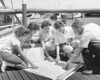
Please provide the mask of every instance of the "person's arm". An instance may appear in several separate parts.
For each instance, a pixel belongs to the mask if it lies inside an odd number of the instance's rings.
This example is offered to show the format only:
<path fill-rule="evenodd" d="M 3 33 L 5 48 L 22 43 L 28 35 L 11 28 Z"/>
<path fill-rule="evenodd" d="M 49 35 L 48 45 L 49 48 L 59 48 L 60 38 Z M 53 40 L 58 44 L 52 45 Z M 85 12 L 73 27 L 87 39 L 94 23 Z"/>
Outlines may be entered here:
<path fill-rule="evenodd" d="M 16 45 L 16 49 L 17 49 L 20 55 L 20 57 L 21 55 L 26 62 L 27 60 L 27 64 L 28 62 L 32 67 L 34 69 L 38 68 L 27 58 L 26 54 L 22 51 L 20 47 Z"/>
<path fill-rule="evenodd" d="M 65 70 L 66 68 L 66 67 L 78 57 L 84 48 L 78 47 L 70 58 L 63 67 Z"/>
<path fill-rule="evenodd" d="M 44 50 L 46 56 L 49 57 L 49 55 L 46 49 L 45 44 L 43 40 L 41 40 L 41 43 Z"/>
<path fill-rule="evenodd" d="M 60 60 L 60 55 L 59 54 L 60 48 L 58 44 L 56 48 L 57 48 L 57 55 L 56 60 Z"/>

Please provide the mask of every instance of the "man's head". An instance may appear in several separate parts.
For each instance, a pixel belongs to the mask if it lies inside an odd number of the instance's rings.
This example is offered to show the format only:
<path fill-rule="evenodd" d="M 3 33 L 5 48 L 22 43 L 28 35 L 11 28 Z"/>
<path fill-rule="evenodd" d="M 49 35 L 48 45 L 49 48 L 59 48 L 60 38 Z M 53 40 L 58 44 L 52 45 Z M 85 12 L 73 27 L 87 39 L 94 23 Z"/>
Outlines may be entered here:
<path fill-rule="evenodd" d="M 75 20 L 72 25 L 72 27 L 75 33 L 79 35 L 82 34 L 84 28 L 83 27 L 83 22 L 79 21 L 80 20 Z"/>

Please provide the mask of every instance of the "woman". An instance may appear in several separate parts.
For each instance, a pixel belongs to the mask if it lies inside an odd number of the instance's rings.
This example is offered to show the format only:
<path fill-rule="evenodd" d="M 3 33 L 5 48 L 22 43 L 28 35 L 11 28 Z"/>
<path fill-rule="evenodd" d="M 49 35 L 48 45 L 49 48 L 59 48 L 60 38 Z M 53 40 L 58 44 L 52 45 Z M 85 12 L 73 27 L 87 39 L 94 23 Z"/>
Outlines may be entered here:
<path fill-rule="evenodd" d="M 84 24 L 80 21 L 76 20 L 72 25 L 72 27 L 75 33 L 79 35 L 77 36 L 80 36 L 80 42 L 77 49 L 74 51 L 74 53 L 68 61 L 63 67 L 64 68 L 65 68 L 72 62 L 80 55 L 81 52 L 82 54 L 85 65 L 83 73 L 88 74 L 95 73 L 93 74 L 100 73 L 100 26 L 94 23 L 89 23 L 86 25 L 82 25 Z"/>
<path fill-rule="evenodd" d="M 28 62 L 32 67 L 34 69 L 38 68 L 27 58 L 27 57 L 24 51 L 22 51 L 21 44 L 22 38 L 26 36 L 28 33 L 26 30 L 22 25 L 21 27 L 20 27 L 16 30 L 15 31 L 10 37 L 10 38 L 5 41 L 3 45 L 2 43 L 2 47 L 0 49 L 0 54 L 1 58 L 3 61 L 3 63 L 6 62 L 13 64 L 13 66 L 18 68 L 23 69 L 28 67 Z M 3 66 L 3 65 L 2 63 L 1 70 L 4 72 L 7 65 Z M 17 51 L 17 55 L 16 53 Z"/>
<path fill-rule="evenodd" d="M 22 47 L 25 48 L 37 47 L 41 46 L 40 38 L 39 34 L 40 35 L 39 25 L 37 23 L 33 22 L 32 22 L 28 25 L 27 29 L 29 30 L 29 35 L 26 35 L 28 36 L 24 38 L 25 42 L 22 44 Z M 25 39 L 26 39 L 27 40 L 25 40 Z"/>

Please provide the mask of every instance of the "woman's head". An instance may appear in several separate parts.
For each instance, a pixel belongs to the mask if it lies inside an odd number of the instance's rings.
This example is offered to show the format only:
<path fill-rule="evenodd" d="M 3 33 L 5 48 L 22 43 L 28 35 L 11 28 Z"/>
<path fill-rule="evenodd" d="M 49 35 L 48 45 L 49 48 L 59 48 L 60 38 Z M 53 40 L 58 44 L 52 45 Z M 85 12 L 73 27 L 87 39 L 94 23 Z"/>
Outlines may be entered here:
<path fill-rule="evenodd" d="M 56 21 L 54 25 L 55 29 L 61 32 L 64 32 L 65 28 L 64 30 L 64 23 L 61 21 Z"/>
<path fill-rule="evenodd" d="M 41 27 L 41 28 L 47 32 L 49 32 L 49 28 L 51 25 L 49 21 L 43 21 Z"/>
<path fill-rule="evenodd" d="M 80 20 L 75 20 L 72 25 L 72 27 L 75 33 L 79 35 L 82 34 L 84 28 L 83 27 L 83 22 L 79 21 Z"/>
<path fill-rule="evenodd" d="M 28 29 L 31 31 L 38 31 L 39 29 L 39 25 L 37 23 L 33 22 L 32 22 L 28 25 Z"/>
<path fill-rule="evenodd" d="M 17 38 L 20 38 L 24 36 L 30 32 L 25 28 L 25 27 L 21 25 L 22 26 L 18 27 L 15 31 L 15 34 Z"/>

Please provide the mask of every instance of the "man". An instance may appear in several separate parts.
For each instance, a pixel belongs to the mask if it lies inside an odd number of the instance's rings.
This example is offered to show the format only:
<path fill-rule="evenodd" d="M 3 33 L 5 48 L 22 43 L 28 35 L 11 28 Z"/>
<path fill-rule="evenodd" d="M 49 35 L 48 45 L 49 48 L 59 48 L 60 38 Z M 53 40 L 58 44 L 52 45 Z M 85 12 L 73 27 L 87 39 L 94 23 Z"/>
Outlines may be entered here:
<path fill-rule="evenodd" d="M 94 73 L 95 74 L 100 73 L 100 26 L 94 23 L 90 23 L 86 25 L 82 25 L 84 24 L 80 21 L 76 20 L 72 25 L 72 27 L 75 33 L 79 35 L 77 36 L 80 36 L 80 42 L 77 49 L 73 51 L 75 52 L 74 53 L 68 61 L 68 62 L 62 67 L 65 68 L 72 62 L 80 55 L 81 52 L 82 54 L 85 65 L 85 68 L 83 72 L 83 73 L 88 74 Z"/>

